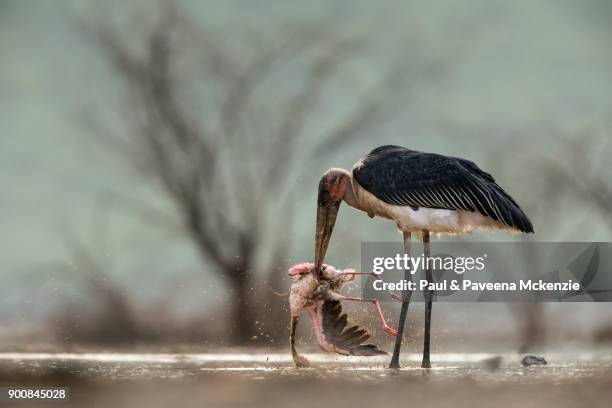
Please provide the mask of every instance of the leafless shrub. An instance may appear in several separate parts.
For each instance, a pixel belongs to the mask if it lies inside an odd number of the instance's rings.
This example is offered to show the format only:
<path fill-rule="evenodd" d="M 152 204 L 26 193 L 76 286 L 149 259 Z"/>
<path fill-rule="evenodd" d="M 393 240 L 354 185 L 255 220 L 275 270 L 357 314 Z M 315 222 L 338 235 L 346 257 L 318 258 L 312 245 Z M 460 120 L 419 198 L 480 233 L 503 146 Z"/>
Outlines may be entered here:
<path fill-rule="evenodd" d="M 343 38 L 322 27 L 308 25 L 279 31 L 262 39 L 257 36 L 231 37 L 207 30 L 188 19 L 175 6 L 162 10 L 160 19 L 149 31 L 135 32 L 126 37 L 108 22 L 89 23 L 84 31 L 111 67 L 124 95 L 126 105 L 122 106 L 125 132 L 119 135 L 103 126 L 97 126 L 99 138 L 122 154 L 126 161 L 157 186 L 173 204 L 183 229 L 205 262 L 214 265 L 214 269 L 228 284 L 235 299 L 232 326 L 233 340 L 243 344 L 256 333 L 255 320 L 267 319 L 267 328 L 278 327 L 285 319 L 282 302 L 269 288 L 277 289 L 285 268 L 285 259 L 291 245 L 293 190 L 304 188 L 315 191 L 316 186 L 301 186 L 299 178 L 303 170 L 338 151 L 347 143 L 379 126 L 398 112 L 400 90 L 407 74 L 418 75 L 420 79 L 437 76 L 434 65 L 412 60 L 410 65 L 394 62 L 372 86 L 347 107 L 345 115 L 322 130 L 314 126 L 327 90 L 338 83 L 346 67 L 364 47 L 361 41 Z M 253 279 L 257 271 L 268 272 L 258 280 Z"/>

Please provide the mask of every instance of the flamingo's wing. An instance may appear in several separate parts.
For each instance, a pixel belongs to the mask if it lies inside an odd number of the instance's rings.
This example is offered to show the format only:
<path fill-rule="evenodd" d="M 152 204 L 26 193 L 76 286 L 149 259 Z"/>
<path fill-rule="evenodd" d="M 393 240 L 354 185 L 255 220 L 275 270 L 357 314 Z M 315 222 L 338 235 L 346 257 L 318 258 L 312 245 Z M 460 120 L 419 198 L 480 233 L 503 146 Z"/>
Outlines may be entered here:
<path fill-rule="evenodd" d="M 334 352 L 345 355 L 371 356 L 388 354 L 382 350 L 373 344 L 364 343 L 370 338 L 370 334 L 362 327 L 349 323 L 347 315 L 343 313 L 341 303 L 337 300 L 319 301 L 308 311 L 313 324 L 318 344 L 324 351 Z"/>

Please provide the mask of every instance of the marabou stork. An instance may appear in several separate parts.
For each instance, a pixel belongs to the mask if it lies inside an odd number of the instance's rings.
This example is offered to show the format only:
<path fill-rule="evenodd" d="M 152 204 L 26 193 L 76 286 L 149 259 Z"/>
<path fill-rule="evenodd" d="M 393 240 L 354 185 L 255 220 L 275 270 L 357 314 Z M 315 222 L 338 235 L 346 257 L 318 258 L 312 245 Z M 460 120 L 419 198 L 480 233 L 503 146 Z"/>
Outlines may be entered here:
<path fill-rule="evenodd" d="M 320 272 L 341 202 L 345 201 L 349 206 L 366 213 L 372 218 L 377 216 L 394 221 L 403 235 L 406 255 L 410 256 L 410 246 L 412 233 L 423 240 L 425 257 L 430 257 L 430 234 L 463 234 L 476 229 L 499 230 L 515 233 L 533 233 L 533 227 L 529 219 L 513 198 L 500 187 L 492 176 L 468 160 L 412 150 L 394 145 L 386 145 L 374 149 L 354 165 L 351 172 L 334 167 L 324 173 L 319 184 L 315 247 L 315 274 Z M 430 368 L 430 330 L 433 292 L 425 290 L 425 324 L 422 368 Z M 394 350 L 389 368 L 399 368 L 399 353 L 411 293 L 406 293 L 402 304 Z M 432 281 L 432 270 L 426 270 L 426 280 Z M 410 279 L 410 273 L 405 271 L 406 279 Z"/>

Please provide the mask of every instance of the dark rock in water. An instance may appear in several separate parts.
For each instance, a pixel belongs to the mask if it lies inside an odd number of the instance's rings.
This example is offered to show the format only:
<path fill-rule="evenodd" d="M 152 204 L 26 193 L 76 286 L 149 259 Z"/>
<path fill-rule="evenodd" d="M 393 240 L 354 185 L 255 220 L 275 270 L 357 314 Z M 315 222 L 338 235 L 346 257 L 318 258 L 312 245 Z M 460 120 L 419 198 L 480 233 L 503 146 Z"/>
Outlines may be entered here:
<path fill-rule="evenodd" d="M 536 356 L 532 355 L 527 355 L 522 359 L 521 364 L 526 367 L 534 365 L 546 365 L 547 363 L 546 359 L 543 357 Z"/>
<path fill-rule="evenodd" d="M 499 369 L 503 360 L 503 357 L 499 356 L 495 356 L 495 357 L 488 358 L 481 361 L 481 365 L 485 368 L 491 371 L 495 371 Z"/>

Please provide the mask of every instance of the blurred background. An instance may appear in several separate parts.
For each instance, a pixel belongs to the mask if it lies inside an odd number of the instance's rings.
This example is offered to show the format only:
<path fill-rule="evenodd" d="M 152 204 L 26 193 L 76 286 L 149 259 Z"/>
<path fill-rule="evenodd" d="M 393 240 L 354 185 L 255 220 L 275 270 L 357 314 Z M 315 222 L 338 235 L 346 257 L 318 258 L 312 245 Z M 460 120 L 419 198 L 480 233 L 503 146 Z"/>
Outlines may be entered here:
<path fill-rule="evenodd" d="M 606 0 L 572 1 L 318 1 L 36 1 L 0 0 L 0 278 L 0 346 L 3 350 L 193 346 L 208 352 L 230 346 L 285 349 L 287 334 L 287 266 L 312 259 L 317 183 L 322 172 L 331 167 L 349 167 L 372 148 L 387 143 L 471 159 L 490 172 L 516 198 L 532 220 L 537 234 L 528 237 L 474 232 L 470 240 L 609 241 L 612 228 L 612 77 L 612 3 Z M 612 318 L 608 304 L 435 305 L 433 351 L 518 349 L 606 343 L 612 338 Z M 400 241 L 393 224 L 342 208 L 330 248 L 327 262 L 342 267 L 359 267 L 361 241 Z M 410 313 L 410 351 L 418 351 L 423 305 L 414 305 Z M 374 327 L 369 310 L 352 305 L 355 320 Z M 394 323 L 399 309 L 388 303 L 385 310 Z M 377 332 L 378 340 L 389 348 L 390 338 Z M 307 325 L 302 326 L 304 340 L 311 339 Z"/>

